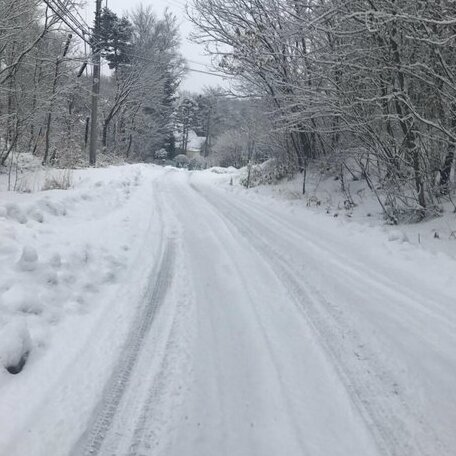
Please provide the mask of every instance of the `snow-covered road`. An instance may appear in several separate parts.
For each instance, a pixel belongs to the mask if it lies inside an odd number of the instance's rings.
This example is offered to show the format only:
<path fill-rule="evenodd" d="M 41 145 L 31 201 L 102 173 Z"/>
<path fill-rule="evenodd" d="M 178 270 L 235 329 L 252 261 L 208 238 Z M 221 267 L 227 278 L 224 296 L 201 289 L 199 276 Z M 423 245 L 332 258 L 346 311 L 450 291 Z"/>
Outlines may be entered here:
<path fill-rule="evenodd" d="M 161 223 L 159 252 L 154 258 L 144 301 L 138 307 L 112 373 L 82 435 L 68 435 L 68 442 L 74 441 L 72 456 L 88 455 L 233 456 L 448 456 L 456 454 L 456 348 L 455 261 L 406 248 L 388 249 L 378 236 L 336 225 L 333 220 L 302 211 L 296 214 L 268 198 L 255 197 L 215 184 L 208 172 L 196 173 L 169 169 L 155 172 L 153 208 Z M 24 453 L 22 444 L 10 445 L 9 455 L 66 455 L 65 446 L 52 446 L 52 428 L 40 428 L 49 443 L 37 452 Z"/>

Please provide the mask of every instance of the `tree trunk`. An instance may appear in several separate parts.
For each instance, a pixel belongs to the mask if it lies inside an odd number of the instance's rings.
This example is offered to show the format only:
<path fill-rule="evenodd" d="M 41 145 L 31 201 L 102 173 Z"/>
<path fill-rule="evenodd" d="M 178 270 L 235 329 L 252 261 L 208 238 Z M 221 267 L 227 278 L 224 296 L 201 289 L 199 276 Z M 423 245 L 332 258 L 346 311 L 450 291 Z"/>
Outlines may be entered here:
<path fill-rule="evenodd" d="M 85 129 L 84 140 L 84 147 L 86 150 L 88 143 L 90 126 L 90 117 L 86 117 Z"/>
<path fill-rule="evenodd" d="M 103 124 L 102 135 L 102 143 L 103 149 L 106 149 L 107 147 L 107 135 L 110 119 L 108 118 L 106 118 Z"/>
<path fill-rule="evenodd" d="M 447 152 L 443 166 L 440 172 L 440 192 L 444 195 L 448 195 L 450 190 L 449 185 L 450 181 L 451 171 L 453 166 L 455 151 L 455 146 L 452 142 L 448 147 Z"/>
<path fill-rule="evenodd" d="M 393 54 L 393 59 L 396 66 L 396 78 L 398 85 L 400 95 L 395 97 L 396 110 L 399 116 L 399 123 L 404 135 L 404 144 L 412 159 L 412 164 L 414 175 L 415 186 L 419 205 L 424 209 L 426 206 L 426 202 L 420 157 L 420 151 L 418 147 L 416 135 L 414 128 L 413 114 L 410 109 L 399 97 L 406 97 L 407 93 L 404 72 L 402 68 L 402 62 L 399 47 L 397 29 L 393 22 L 393 26 L 390 37 L 390 43 Z"/>
<path fill-rule="evenodd" d="M 303 174 L 303 178 L 302 193 L 304 196 L 306 193 L 306 183 L 307 175 L 308 161 L 306 157 L 304 160 Z"/>
<path fill-rule="evenodd" d="M 129 158 L 130 151 L 132 143 L 132 134 L 129 135 L 129 139 L 128 146 L 126 152 L 126 157 Z"/>

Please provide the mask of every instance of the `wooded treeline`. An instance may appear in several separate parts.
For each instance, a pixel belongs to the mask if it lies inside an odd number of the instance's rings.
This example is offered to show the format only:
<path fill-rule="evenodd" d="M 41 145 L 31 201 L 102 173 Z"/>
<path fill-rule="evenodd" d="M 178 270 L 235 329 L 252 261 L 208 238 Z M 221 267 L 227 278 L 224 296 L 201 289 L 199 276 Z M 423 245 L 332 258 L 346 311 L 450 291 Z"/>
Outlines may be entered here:
<path fill-rule="evenodd" d="M 105 7 L 102 12 L 100 30 L 95 34 L 92 27 L 85 23 L 79 12 L 81 7 L 76 2 L 65 0 L 40 1 L 36 0 L 0 0 L 0 163 L 4 165 L 14 161 L 15 153 L 27 151 L 41 158 L 44 163 L 57 162 L 64 165 L 87 163 L 87 148 L 90 120 L 91 74 L 92 51 L 101 52 L 103 65 L 99 112 L 99 151 L 125 158 L 144 159 L 163 147 L 172 155 L 174 151 L 172 116 L 173 106 L 184 69 L 184 62 L 179 52 L 179 36 L 176 18 L 168 12 L 158 18 L 149 8 L 139 7 L 123 19 Z"/>
<path fill-rule="evenodd" d="M 277 149 L 277 163 L 306 172 L 309 161 L 329 156 L 342 172 L 348 167 L 353 175 L 365 179 L 378 198 L 387 216 L 393 221 L 402 215 L 418 219 L 437 211 L 440 199 L 450 196 L 456 134 L 456 3 L 450 0 L 195 0 L 189 14 L 199 30 L 196 39 L 207 44 L 209 50 L 217 58 L 220 70 L 240 78 L 238 93 L 251 97 L 268 107 L 269 118 L 278 139 L 285 146 Z"/>
<path fill-rule="evenodd" d="M 180 153 L 186 153 L 188 149 L 188 135 L 191 130 L 204 140 L 201 149 L 201 156 L 204 160 L 204 165 L 231 166 L 239 168 L 246 166 L 252 157 L 249 157 L 248 148 L 252 149 L 253 143 L 257 145 L 256 161 L 264 160 L 275 154 L 271 142 L 274 138 L 269 134 L 271 127 L 268 116 L 263 115 L 259 101 L 230 96 L 225 89 L 218 87 L 209 87 L 198 94 L 186 92 L 182 92 L 175 105 L 174 121 L 176 128 L 176 150 Z"/>

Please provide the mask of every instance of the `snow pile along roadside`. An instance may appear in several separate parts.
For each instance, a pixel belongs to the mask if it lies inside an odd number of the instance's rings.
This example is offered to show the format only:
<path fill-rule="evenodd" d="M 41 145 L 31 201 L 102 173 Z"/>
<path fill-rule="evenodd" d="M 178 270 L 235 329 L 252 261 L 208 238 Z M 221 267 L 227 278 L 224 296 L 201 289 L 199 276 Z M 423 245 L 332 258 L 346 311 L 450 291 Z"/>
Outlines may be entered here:
<path fill-rule="evenodd" d="M 153 203 L 153 181 L 163 170 L 144 164 L 103 169 L 75 171 L 72 177 L 72 187 L 66 190 L 51 190 L 28 194 L 0 192 L 0 426 L 4 431 L 0 437 L 0 453 L 8 449 L 6 437 L 14 436 L 13 425 L 17 433 L 26 424 L 28 417 L 45 403 L 52 386 L 65 384 L 68 391 L 79 377 L 72 378 L 71 368 L 76 372 L 85 372 L 84 345 L 96 343 L 100 347 L 99 366 L 91 371 L 86 380 L 102 387 L 104 371 L 108 372 L 116 352 L 107 348 L 122 344 L 122 337 L 135 310 L 136 299 L 141 292 L 146 276 L 153 264 L 159 238 L 160 222 Z M 87 398 L 87 408 L 94 403 L 95 386 Z M 84 398 L 76 398 L 68 404 L 84 406 Z M 18 401 L 18 397 L 26 398 L 25 404 Z M 147 261 L 143 261 L 142 255 L 147 255 Z"/>
<path fill-rule="evenodd" d="M 374 193 L 370 191 L 364 180 L 345 179 L 344 184 L 345 192 L 342 191 L 340 179 L 331 175 L 324 174 L 316 170 L 309 170 L 306 183 L 307 193 L 302 195 L 302 174 L 297 174 L 294 178 L 280 180 L 272 184 L 263 184 L 247 189 L 240 183 L 246 179 L 247 169 L 216 171 L 209 169 L 195 175 L 200 182 L 217 183 L 219 187 L 244 197 L 260 201 L 264 200 L 271 204 L 275 201 L 279 207 L 287 208 L 289 212 L 300 214 L 321 214 L 325 220 L 330 219 L 336 226 L 349 225 L 353 231 L 364 231 L 369 228 L 371 233 L 380 234 L 380 238 L 394 243 L 405 244 L 436 254 L 444 254 L 456 259 L 456 211 L 453 204 L 442 200 L 441 205 L 442 213 L 435 217 L 427 219 L 419 223 L 401 223 L 397 225 L 390 225 L 386 220 Z M 350 201 L 347 200 L 348 193 Z"/>

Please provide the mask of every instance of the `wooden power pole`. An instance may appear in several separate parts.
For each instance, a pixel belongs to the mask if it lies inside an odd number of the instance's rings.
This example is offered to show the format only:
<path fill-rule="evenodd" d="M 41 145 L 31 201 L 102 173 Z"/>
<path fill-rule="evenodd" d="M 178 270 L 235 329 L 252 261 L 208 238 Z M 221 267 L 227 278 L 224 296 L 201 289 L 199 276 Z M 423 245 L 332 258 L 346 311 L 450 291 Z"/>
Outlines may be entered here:
<path fill-rule="evenodd" d="M 89 159 L 90 165 L 96 165 L 96 158 L 98 134 L 98 105 L 100 89 L 101 65 L 101 51 L 99 43 L 100 39 L 101 15 L 101 8 L 102 0 L 96 0 L 95 21 L 94 29 L 92 39 L 93 69 L 92 97 L 91 118 L 90 140 Z"/>

